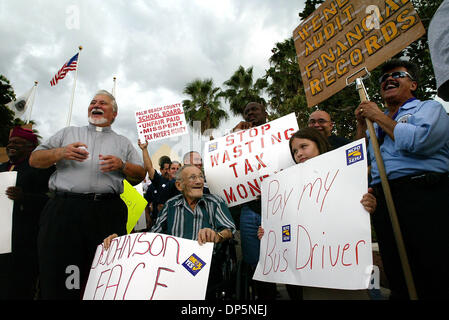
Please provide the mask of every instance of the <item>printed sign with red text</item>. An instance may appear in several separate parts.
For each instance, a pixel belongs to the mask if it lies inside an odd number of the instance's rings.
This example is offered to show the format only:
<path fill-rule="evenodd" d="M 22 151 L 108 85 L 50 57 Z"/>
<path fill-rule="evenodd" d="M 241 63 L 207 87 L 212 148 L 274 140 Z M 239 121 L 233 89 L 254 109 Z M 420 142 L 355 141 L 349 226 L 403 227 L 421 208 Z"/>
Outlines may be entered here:
<path fill-rule="evenodd" d="M 188 130 L 184 113 L 181 103 L 171 105 L 167 105 L 162 107 L 156 107 L 148 108 L 135 112 L 136 123 L 138 136 L 141 142 L 148 141 L 154 141 L 182 135 L 188 133 Z"/>

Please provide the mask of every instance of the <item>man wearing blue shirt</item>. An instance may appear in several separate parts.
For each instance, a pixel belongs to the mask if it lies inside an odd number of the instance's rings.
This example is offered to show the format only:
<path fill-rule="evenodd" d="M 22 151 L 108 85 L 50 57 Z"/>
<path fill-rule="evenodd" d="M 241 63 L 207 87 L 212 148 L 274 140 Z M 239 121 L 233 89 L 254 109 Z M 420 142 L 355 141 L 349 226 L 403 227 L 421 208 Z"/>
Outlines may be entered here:
<path fill-rule="evenodd" d="M 449 270 L 449 257 L 448 252 L 449 234 L 446 230 L 449 222 L 448 210 L 449 206 L 449 117 L 440 103 L 434 100 L 420 101 L 414 96 L 418 85 L 417 67 L 408 61 L 393 59 L 382 65 L 383 76 L 379 79 L 381 95 L 386 105 L 385 113 L 373 101 L 362 102 L 355 111 L 357 122 L 357 138 L 365 137 L 369 139 L 365 118 L 373 122 L 391 191 L 417 292 L 418 299 L 448 299 L 449 283 L 447 275 Z M 391 290 L 391 299 L 408 299 L 408 293 L 391 224 L 380 181 L 378 166 L 374 156 L 373 147 L 369 144 L 368 151 L 371 162 L 372 185 L 376 192 L 378 203 L 377 209 L 372 218 L 385 270 Z"/>

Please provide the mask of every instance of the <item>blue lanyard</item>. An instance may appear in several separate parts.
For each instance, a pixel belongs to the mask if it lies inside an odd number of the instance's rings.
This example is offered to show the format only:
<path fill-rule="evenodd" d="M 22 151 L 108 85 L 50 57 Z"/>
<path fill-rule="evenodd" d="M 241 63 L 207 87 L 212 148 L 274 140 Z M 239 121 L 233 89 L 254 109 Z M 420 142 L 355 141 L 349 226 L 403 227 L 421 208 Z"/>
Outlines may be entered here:
<path fill-rule="evenodd" d="M 377 130 L 377 135 L 379 142 L 379 144 L 382 144 L 386 135 L 386 134 L 380 126 L 378 126 L 376 132 Z M 409 99 L 405 102 L 399 107 L 397 112 L 393 115 L 392 119 L 395 120 L 399 112 L 400 108 L 406 104 L 415 100 L 417 99 L 414 97 Z"/>

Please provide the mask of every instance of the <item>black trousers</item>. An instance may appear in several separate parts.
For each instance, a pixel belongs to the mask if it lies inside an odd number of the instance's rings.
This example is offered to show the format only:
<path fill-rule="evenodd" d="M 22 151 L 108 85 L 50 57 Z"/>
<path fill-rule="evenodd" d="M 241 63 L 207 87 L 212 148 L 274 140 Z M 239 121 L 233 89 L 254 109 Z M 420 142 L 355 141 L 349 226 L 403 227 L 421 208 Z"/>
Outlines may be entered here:
<path fill-rule="evenodd" d="M 97 246 L 102 243 L 104 238 L 113 233 L 120 235 L 126 234 L 127 208 L 125 204 L 118 196 L 113 199 L 96 201 L 86 199 L 56 197 L 49 200 L 42 213 L 38 238 L 38 253 L 40 277 L 41 299 L 74 299 L 78 300 L 82 298 L 83 290 L 86 283 Z M 79 281 L 77 282 L 77 271 L 79 275 Z"/>
<path fill-rule="evenodd" d="M 30 245 L 28 252 L 24 251 L 15 252 L 4 254 L 0 254 L 0 300 L 34 300 L 36 293 L 36 288 L 38 276 L 37 255 L 37 250 L 31 247 L 36 245 L 36 241 L 30 243 Z"/>
<path fill-rule="evenodd" d="M 390 181 L 390 187 L 398 218 L 409 262 L 417 293 L 419 299 L 449 299 L 449 293 L 449 181 L 447 176 L 441 176 L 436 179 L 428 179 L 424 177 L 417 179 L 404 178 Z M 372 222 L 376 233 L 382 260 L 391 291 L 390 299 L 409 299 L 409 295 L 387 207 L 381 186 L 377 184 L 375 188 L 378 205 L 376 211 L 372 216 Z"/>

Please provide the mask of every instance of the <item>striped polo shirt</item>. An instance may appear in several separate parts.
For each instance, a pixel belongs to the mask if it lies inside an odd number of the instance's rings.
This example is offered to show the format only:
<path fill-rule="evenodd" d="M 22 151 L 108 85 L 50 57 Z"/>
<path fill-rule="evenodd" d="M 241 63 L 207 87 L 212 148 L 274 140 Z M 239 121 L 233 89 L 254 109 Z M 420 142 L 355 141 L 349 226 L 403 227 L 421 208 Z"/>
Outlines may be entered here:
<path fill-rule="evenodd" d="M 166 202 L 162 210 L 159 214 L 155 225 L 151 228 L 151 232 L 161 233 L 192 240 L 197 240 L 197 236 L 200 229 L 205 228 L 210 228 L 218 232 L 225 229 L 230 229 L 234 235 L 236 229 L 235 224 L 225 201 L 218 196 L 211 194 L 205 194 L 199 199 L 194 211 L 190 207 L 182 194 L 172 198 Z"/>

